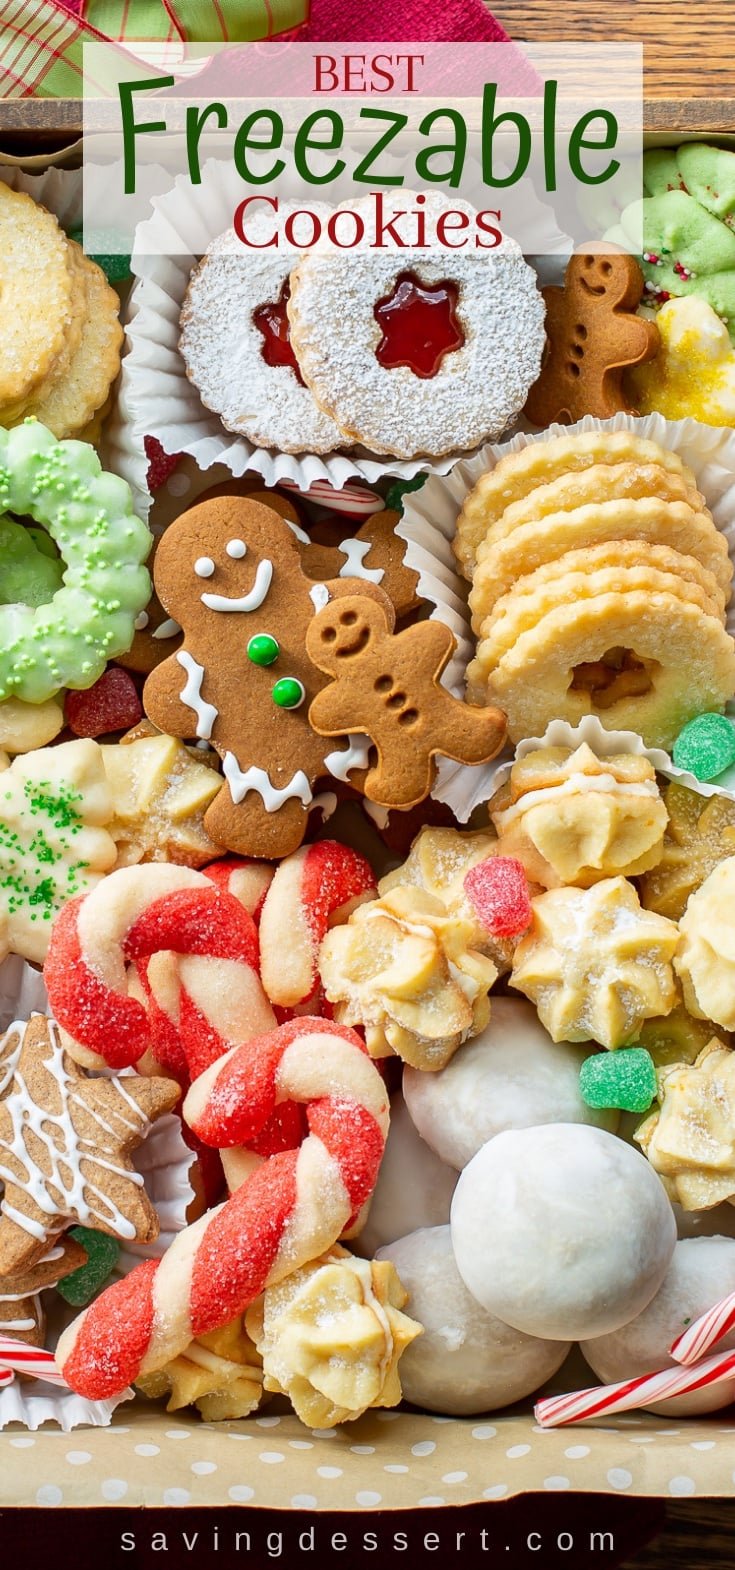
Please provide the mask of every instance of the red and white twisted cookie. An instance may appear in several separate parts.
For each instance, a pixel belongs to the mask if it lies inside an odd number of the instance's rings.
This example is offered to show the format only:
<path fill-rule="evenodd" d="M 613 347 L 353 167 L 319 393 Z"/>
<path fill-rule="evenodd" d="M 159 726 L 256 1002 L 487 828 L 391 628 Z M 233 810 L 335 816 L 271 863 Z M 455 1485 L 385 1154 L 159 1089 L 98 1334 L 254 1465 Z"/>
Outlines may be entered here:
<path fill-rule="evenodd" d="M 209 864 L 205 870 L 206 875 L 222 889 L 235 896 L 258 924 L 264 901 L 275 872 L 274 866 L 267 862 L 241 858 L 233 855 Z"/>
<path fill-rule="evenodd" d="M 261 978 L 271 1003 L 290 1009 L 313 997 L 319 984 L 318 957 L 321 943 L 329 927 L 345 921 L 356 906 L 376 894 L 375 878 L 367 859 L 349 847 L 330 839 L 302 847 L 279 864 L 265 895 L 259 922 Z"/>
<path fill-rule="evenodd" d="M 372 1193 L 383 1152 L 389 1119 L 386 1089 L 360 1038 L 351 1029 L 318 1019 L 302 1017 L 232 1051 L 202 1074 L 186 1097 L 185 1117 L 200 1139 L 218 1147 L 253 1146 L 283 1101 L 305 1106 L 308 1131 L 299 1148 L 280 1151 L 252 1169 L 240 1188 L 223 1204 L 180 1233 L 162 1260 L 146 1262 L 107 1290 L 63 1333 L 56 1352 L 57 1365 L 71 1388 L 93 1400 L 113 1396 L 142 1375 L 157 1371 L 195 1339 L 240 1315 L 261 1292 L 333 1246 L 358 1215 Z"/>
<path fill-rule="evenodd" d="M 225 1051 L 272 1027 L 275 1020 L 258 975 L 258 938 L 253 919 L 236 897 L 205 875 L 181 866 L 151 863 L 114 871 L 90 893 L 64 905 L 54 925 L 44 972 L 51 1009 L 61 1029 L 63 1042 L 72 1055 L 87 1065 L 119 1068 L 135 1064 L 150 1048 L 156 1061 L 182 1081 L 194 1077 Z"/>

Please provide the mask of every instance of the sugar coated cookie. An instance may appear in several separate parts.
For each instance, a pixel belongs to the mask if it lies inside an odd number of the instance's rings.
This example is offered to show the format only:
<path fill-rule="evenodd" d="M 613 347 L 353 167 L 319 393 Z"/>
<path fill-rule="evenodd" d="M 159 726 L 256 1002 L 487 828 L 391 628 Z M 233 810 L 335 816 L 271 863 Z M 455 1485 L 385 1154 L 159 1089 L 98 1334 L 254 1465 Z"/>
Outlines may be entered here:
<path fill-rule="evenodd" d="M 336 250 L 325 238 L 304 255 L 291 276 L 291 292 L 287 307 L 293 344 L 304 379 L 320 405 L 355 442 L 401 457 L 444 454 L 499 437 L 518 413 L 539 370 L 544 339 L 544 307 L 534 274 L 514 241 L 505 236 L 498 248 L 432 253 L 420 248 Z M 474 218 L 474 210 L 459 199 L 402 190 L 384 195 L 386 210 L 398 232 L 411 204 L 422 199 L 427 225 L 434 227 L 448 208 Z M 374 199 L 366 197 L 351 206 L 355 224 L 370 222 Z"/>
<path fill-rule="evenodd" d="M 442 1413 L 459 1416 L 495 1410 L 528 1396 L 554 1374 L 566 1357 L 570 1346 L 562 1340 L 542 1340 L 512 1328 L 481 1307 L 467 1289 L 456 1267 L 448 1225 L 417 1230 L 378 1250 L 378 1259 L 392 1261 L 408 1293 L 410 1311 L 423 1325 L 423 1335 L 408 1348 L 402 1357 L 400 1371 L 404 1397 L 415 1406 Z"/>
<path fill-rule="evenodd" d="M 190 280 L 182 310 L 180 347 L 189 379 L 195 384 L 206 407 L 218 413 L 225 427 L 249 438 L 255 445 L 276 448 L 283 452 L 327 452 L 351 442 L 342 429 L 318 406 L 302 377 L 290 340 L 286 305 L 289 295 L 289 274 L 298 254 L 283 244 L 273 248 L 268 244 L 273 234 L 301 205 L 294 202 L 282 204 L 277 219 L 270 210 L 249 215 L 246 226 L 251 249 L 246 247 L 233 229 L 213 239 Z M 316 202 L 311 209 L 326 215 L 328 208 Z"/>
<path fill-rule="evenodd" d="M 358 1253 L 370 1258 L 382 1247 L 418 1229 L 442 1226 L 449 1222 L 451 1200 L 457 1181 L 457 1171 L 439 1158 L 419 1134 L 401 1094 L 397 1093 L 391 1100 L 389 1133 L 375 1189 L 366 1222 L 352 1244 Z M 433 1081 L 436 1076 L 422 1074 L 420 1078 Z"/>
<path fill-rule="evenodd" d="M 488 1140 L 505 1131 L 543 1124 L 589 1124 L 615 1132 L 619 1117 L 612 1111 L 595 1111 L 584 1102 L 579 1087 L 580 1068 L 588 1054 L 585 1048 L 566 1042 L 554 1043 L 545 1030 L 531 1005 L 518 998 L 500 997 L 493 1000 L 490 1022 L 482 1033 L 461 1046 L 446 1067 L 437 1074 L 427 1074 L 406 1065 L 402 1084 L 408 1111 L 420 1135 L 443 1162 L 460 1170 L 466 1166 Z"/>
<path fill-rule="evenodd" d="M 658 1177 L 628 1144 L 599 1129 L 565 1123 L 502 1133 L 485 1145 L 461 1174 L 451 1209 L 451 1237 L 457 1265 L 466 1286 L 488 1312 L 527 1334 L 553 1340 L 580 1340 L 613 1332 L 642 1312 L 660 1287 L 674 1251 L 676 1231 L 672 1210 Z"/>
<path fill-rule="evenodd" d="M 735 1291 L 735 1241 L 728 1236 L 690 1238 L 677 1242 L 669 1268 L 657 1293 L 641 1314 L 616 1331 L 582 1342 L 582 1351 L 593 1370 L 604 1383 L 616 1383 L 676 1365 L 669 1353 L 670 1346 L 685 1329 L 720 1300 Z M 735 1397 L 735 1374 L 729 1379 L 646 1408 L 665 1416 L 687 1417 L 715 1411 L 730 1405 Z M 718 1344 L 717 1352 L 735 1351 L 735 1334 L 731 1333 Z"/>

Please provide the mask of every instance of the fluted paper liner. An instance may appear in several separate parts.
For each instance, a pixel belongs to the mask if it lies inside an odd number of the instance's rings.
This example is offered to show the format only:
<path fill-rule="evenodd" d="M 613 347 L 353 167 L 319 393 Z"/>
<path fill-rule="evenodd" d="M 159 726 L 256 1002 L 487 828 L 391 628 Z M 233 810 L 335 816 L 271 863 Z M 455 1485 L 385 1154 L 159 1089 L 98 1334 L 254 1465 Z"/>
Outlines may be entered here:
<path fill-rule="evenodd" d="M 431 616 L 448 624 L 457 641 L 456 651 L 442 679 L 455 696 L 464 696 L 464 673 L 476 647 L 467 604 L 469 586 L 457 570 L 452 545 L 461 504 L 482 475 L 496 466 L 503 456 L 523 449 L 528 443 L 599 429 L 613 431 L 628 429 L 680 454 L 682 460 L 690 466 L 717 526 L 726 537 L 731 558 L 735 564 L 735 431 L 702 424 L 690 418 L 672 423 L 657 413 L 640 419 L 622 412 L 606 423 L 588 416 L 573 426 L 556 425 L 543 432 L 520 432 L 503 444 L 489 444 L 468 459 L 459 461 L 447 476 L 432 475 L 418 492 L 405 495 L 403 518 L 397 526 L 397 534 L 407 541 L 406 563 L 419 574 L 419 592 L 432 606 Z M 442 760 L 432 796 L 450 806 L 461 822 L 467 822 L 474 809 L 489 800 L 497 787 L 497 774 L 511 755 L 508 750 L 488 766 L 470 768 Z M 708 789 L 668 761 L 668 772 L 705 794 L 732 793 L 726 782 Z M 728 609 L 727 629 L 735 637 L 735 595 Z M 735 793 L 735 769 L 728 775 Z"/>

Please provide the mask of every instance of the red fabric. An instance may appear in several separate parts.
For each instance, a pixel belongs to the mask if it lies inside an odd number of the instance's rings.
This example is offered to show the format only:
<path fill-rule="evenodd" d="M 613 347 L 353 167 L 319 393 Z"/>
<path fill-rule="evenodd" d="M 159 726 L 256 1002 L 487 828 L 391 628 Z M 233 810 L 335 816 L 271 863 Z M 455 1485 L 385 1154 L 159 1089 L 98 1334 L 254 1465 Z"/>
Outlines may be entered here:
<path fill-rule="evenodd" d="M 509 37 L 481 0 L 420 0 L 372 0 L 369 6 L 356 5 L 353 0 L 311 0 L 309 23 L 297 34 L 299 41 L 360 41 L 395 42 L 468 41 L 507 42 Z"/>

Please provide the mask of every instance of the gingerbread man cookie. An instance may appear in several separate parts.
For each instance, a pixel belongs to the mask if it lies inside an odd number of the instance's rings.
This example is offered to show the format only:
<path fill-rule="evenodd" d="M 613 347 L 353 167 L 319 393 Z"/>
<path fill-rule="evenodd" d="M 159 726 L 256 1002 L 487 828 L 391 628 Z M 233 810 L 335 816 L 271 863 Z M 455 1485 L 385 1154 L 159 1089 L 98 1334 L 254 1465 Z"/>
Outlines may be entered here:
<path fill-rule="evenodd" d="M 475 708 L 453 697 L 438 681 L 456 646 L 450 629 L 438 621 L 422 621 L 394 635 L 392 614 L 383 607 L 354 593 L 322 609 L 308 627 L 305 647 L 315 665 L 334 680 L 312 700 L 308 718 L 316 731 L 333 736 L 349 732 L 367 733 L 378 751 L 378 763 L 368 771 L 363 788 L 368 799 L 385 806 L 413 806 L 428 795 L 434 778 L 434 758 L 437 753 L 469 765 L 489 762 L 502 747 L 506 732 L 504 713 L 496 708 Z"/>
<path fill-rule="evenodd" d="M 627 407 L 622 386 L 623 371 L 655 357 L 660 337 L 655 324 L 635 315 L 644 289 L 643 275 L 635 258 L 610 245 L 594 252 L 582 250 L 574 253 L 567 266 L 564 287 L 547 287 L 542 291 L 546 307 L 547 342 L 540 376 L 528 396 L 524 413 L 533 424 L 544 427 L 555 422 L 574 423 L 587 414 L 606 420 Z"/>
<path fill-rule="evenodd" d="M 164 607 L 184 627 L 184 645 L 149 676 L 142 696 L 149 719 L 168 735 L 208 740 L 221 757 L 226 781 L 204 815 L 204 829 L 216 843 L 242 855 L 271 859 L 284 857 L 297 848 L 305 835 L 315 781 L 331 773 L 340 779 L 367 762 L 367 746 L 329 747 L 308 722 L 309 705 L 326 683 L 306 654 L 306 631 L 316 612 L 333 597 L 354 594 L 354 580 L 338 579 L 316 585 L 301 569 L 298 544 L 288 525 L 269 508 L 248 498 L 219 497 L 193 507 L 168 528 L 159 545 L 155 566 L 156 589 Z M 376 585 L 365 584 L 363 591 L 391 606 Z"/>

